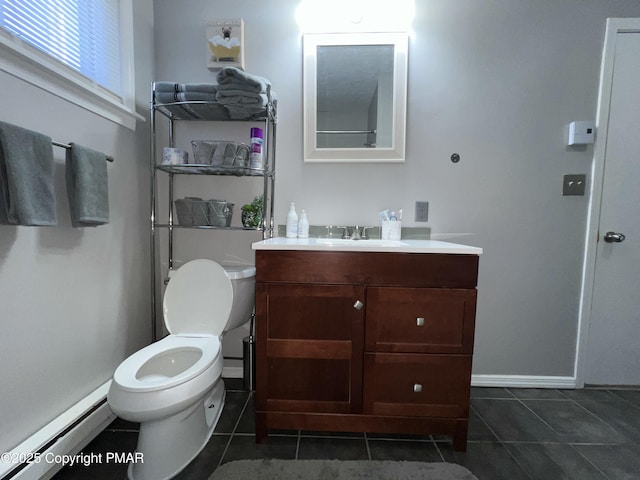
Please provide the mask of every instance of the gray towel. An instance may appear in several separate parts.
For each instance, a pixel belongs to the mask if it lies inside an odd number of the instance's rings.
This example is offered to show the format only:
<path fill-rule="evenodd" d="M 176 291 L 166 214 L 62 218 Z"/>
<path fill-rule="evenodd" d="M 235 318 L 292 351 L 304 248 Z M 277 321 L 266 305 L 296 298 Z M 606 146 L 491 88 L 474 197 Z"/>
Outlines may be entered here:
<path fill-rule="evenodd" d="M 71 148 L 67 150 L 66 159 L 66 182 L 72 223 L 73 227 L 95 226 L 109 223 L 109 205 L 107 163 L 105 154 L 77 144 L 71 143 Z"/>
<path fill-rule="evenodd" d="M 210 83 L 182 83 L 184 84 L 169 82 L 155 82 L 155 92 L 170 92 L 174 93 L 183 92 L 189 92 L 210 93 L 215 94 L 217 90 L 217 85 Z"/>
<path fill-rule="evenodd" d="M 218 85 L 218 91 L 229 87 L 225 86 L 231 84 L 233 89 L 241 88 L 256 93 L 266 93 L 268 94 L 271 88 L 271 84 L 269 80 L 263 77 L 247 73 L 235 67 L 226 66 L 228 67 L 223 67 L 217 75 Z"/>
<path fill-rule="evenodd" d="M 218 102 L 224 105 L 228 105 L 232 104 L 239 105 L 248 105 L 265 107 L 268 102 L 268 98 L 266 94 L 239 90 L 222 90 L 217 93 L 216 97 Z"/>
<path fill-rule="evenodd" d="M 194 92 L 156 92 L 156 100 L 160 103 L 186 102 L 195 101 L 203 101 L 216 102 L 216 93 Z"/>
<path fill-rule="evenodd" d="M 50 137 L 4 122 L 0 122 L 0 223 L 20 225 L 41 226 L 55 226 L 57 222 L 54 189 L 54 165 L 52 144 Z"/>

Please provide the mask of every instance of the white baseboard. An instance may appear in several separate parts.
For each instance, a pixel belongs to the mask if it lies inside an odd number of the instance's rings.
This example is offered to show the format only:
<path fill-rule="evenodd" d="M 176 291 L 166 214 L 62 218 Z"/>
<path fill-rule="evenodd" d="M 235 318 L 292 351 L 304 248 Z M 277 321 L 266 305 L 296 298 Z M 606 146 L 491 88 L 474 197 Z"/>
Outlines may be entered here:
<path fill-rule="evenodd" d="M 546 376 L 507 375 L 482 375 L 478 374 L 471 377 L 471 385 L 475 387 L 495 387 L 528 388 L 549 388 L 572 389 L 576 388 L 576 377 Z"/>
<path fill-rule="evenodd" d="M 109 381 L 91 393 L 12 450 L 6 458 L 14 461 L 4 462 L 4 456 L 0 466 L 0 479 L 23 480 L 46 480 L 52 478 L 63 466 L 62 461 L 78 453 L 110 423 L 116 418 L 109 408 L 106 402 L 106 397 L 111 381 Z M 32 462 L 18 463 L 20 458 L 30 458 Z"/>
<path fill-rule="evenodd" d="M 244 371 L 243 367 L 238 367 L 225 366 L 223 369 L 222 373 L 222 377 L 227 378 L 244 378 Z"/>

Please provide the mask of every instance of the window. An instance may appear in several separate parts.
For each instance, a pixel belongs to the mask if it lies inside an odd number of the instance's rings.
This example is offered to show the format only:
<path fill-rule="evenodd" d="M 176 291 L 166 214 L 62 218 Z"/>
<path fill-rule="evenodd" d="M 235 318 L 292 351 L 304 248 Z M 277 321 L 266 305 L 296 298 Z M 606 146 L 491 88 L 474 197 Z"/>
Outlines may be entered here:
<path fill-rule="evenodd" d="M 135 113 L 132 50 L 132 0 L 0 0 L 0 46 L 13 55 L 5 55 L 0 49 L 0 68 L 27 81 L 52 92 L 106 117 L 135 129 L 135 120 L 142 118 Z M 91 95 L 96 103 L 87 106 L 87 93 Z M 10 69 L 6 68 L 6 59 L 15 59 Z M 120 119 L 123 112 L 131 118 Z M 67 91 L 61 95 L 61 88 Z M 34 63 L 39 71 L 34 71 Z"/>

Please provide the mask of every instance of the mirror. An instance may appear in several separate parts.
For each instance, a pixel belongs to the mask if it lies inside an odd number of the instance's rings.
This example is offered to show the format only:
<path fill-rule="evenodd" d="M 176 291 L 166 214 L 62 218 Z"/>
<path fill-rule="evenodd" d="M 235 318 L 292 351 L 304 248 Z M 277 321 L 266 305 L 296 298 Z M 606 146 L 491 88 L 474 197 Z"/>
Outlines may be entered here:
<path fill-rule="evenodd" d="M 408 37 L 406 33 L 358 33 L 354 34 L 308 34 L 304 36 L 304 161 L 310 162 L 404 162 L 407 77 L 407 53 Z"/>

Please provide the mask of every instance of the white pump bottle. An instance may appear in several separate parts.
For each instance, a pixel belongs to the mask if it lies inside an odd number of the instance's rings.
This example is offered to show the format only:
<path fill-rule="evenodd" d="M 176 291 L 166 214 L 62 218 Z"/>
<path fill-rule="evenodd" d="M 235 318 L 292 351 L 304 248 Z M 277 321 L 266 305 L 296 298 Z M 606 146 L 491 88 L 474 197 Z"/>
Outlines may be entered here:
<path fill-rule="evenodd" d="M 297 214 L 295 210 L 295 206 L 294 202 L 291 202 L 289 212 L 287 216 L 286 223 L 286 238 L 297 238 L 298 230 L 298 218 Z"/>

